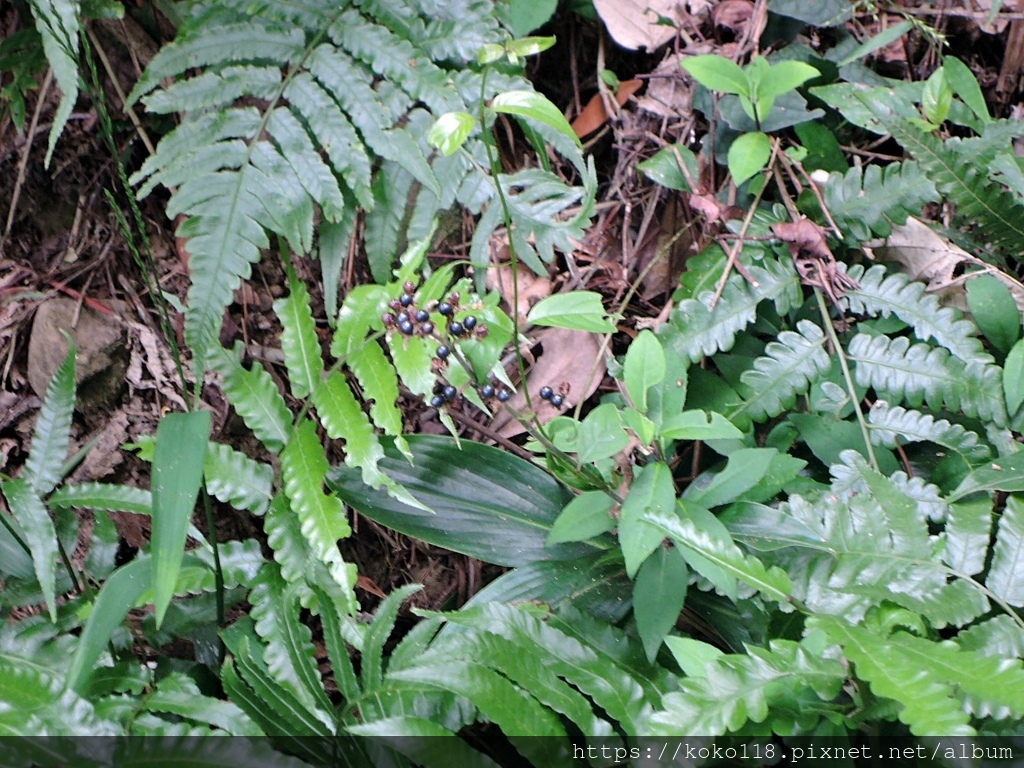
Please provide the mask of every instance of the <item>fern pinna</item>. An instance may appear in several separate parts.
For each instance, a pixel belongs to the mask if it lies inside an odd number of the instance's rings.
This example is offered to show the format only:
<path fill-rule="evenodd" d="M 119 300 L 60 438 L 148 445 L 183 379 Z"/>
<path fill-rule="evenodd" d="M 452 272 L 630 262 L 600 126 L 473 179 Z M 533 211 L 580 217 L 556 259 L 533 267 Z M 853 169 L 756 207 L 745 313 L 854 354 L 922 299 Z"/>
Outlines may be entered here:
<path fill-rule="evenodd" d="M 522 77 L 494 72 L 487 78 L 472 66 L 479 47 L 504 39 L 487 0 L 454 0 L 442 3 L 408 0 L 404 2 L 200 3 L 175 40 L 155 57 L 132 93 L 152 112 L 181 115 L 181 124 L 168 134 L 133 178 L 144 196 L 160 184 L 173 190 L 167 215 L 185 217 L 177 233 L 188 241 L 192 278 L 186 316 L 186 336 L 201 371 L 215 344 L 222 313 L 274 234 L 299 254 L 311 253 L 317 240 L 329 315 L 334 313 L 341 264 L 355 229 L 357 208 L 365 211 L 364 243 L 374 278 L 386 283 L 395 255 L 402 245 L 428 236 L 437 213 L 458 203 L 483 216 L 473 246 L 474 261 L 487 263 L 489 237 L 502 221 L 498 205 L 487 206 L 496 193 L 494 184 L 480 183 L 480 171 L 487 166 L 478 132 L 461 153 L 434 157 L 425 139 L 436 116 L 453 111 L 477 113 L 476 105 L 503 90 L 532 88 Z M 560 214 L 593 194 L 593 172 L 573 143 L 540 125 L 536 130 L 575 163 L 589 189 L 570 188 L 548 171 L 530 169 L 498 179 L 507 192 L 517 245 L 524 260 L 538 269 L 553 258 L 552 247 L 569 248 L 590 215 L 589 205 L 564 221 Z"/>

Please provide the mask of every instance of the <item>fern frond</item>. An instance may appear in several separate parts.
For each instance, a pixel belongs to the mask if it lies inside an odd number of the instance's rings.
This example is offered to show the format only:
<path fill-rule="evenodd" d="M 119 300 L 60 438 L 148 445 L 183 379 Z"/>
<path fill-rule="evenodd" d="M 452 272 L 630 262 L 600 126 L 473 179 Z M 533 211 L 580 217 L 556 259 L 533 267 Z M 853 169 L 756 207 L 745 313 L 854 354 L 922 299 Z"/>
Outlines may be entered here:
<path fill-rule="evenodd" d="M 2 483 L 0 487 L 7 501 L 8 507 L 16 522 L 21 529 L 21 534 L 32 556 L 33 568 L 47 606 L 51 620 L 56 622 L 56 567 L 58 552 L 57 534 L 49 512 L 39 496 L 25 479 L 20 478 Z"/>
<path fill-rule="evenodd" d="M 932 415 L 905 409 L 901 406 L 891 407 L 885 401 L 876 401 L 867 415 L 872 443 L 891 448 L 896 447 L 898 439 L 907 442 L 929 441 L 955 452 L 971 463 L 985 462 L 991 454 L 989 447 L 981 442 L 977 434 L 944 419 L 935 419 Z"/>
<path fill-rule="evenodd" d="M 280 567 L 281 575 L 290 585 L 302 582 L 309 562 L 313 557 L 308 544 L 302 533 L 300 520 L 292 511 L 289 506 L 287 497 L 279 493 L 273 499 L 264 518 L 263 525 L 268 544 L 273 551 L 273 558 Z"/>
<path fill-rule="evenodd" d="M 172 714 L 194 721 L 215 726 L 234 736 L 264 736 L 263 732 L 253 723 L 243 711 L 234 704 L 203 695 L 193 679 L 182 673 L 172 673 L 160 680 L 155 690 L 146 697 L 145 706 L 148 711 Z M 203 755 L 209 759 L 208 753 Z"/>
<path fill-rule="evenodd" d="M 854 265 L 848 270 L 850 277 L 859 283 L 859 287 L 848 292 L 850 312 L 887 316 L 894 314 L 912 326 L 917 337 L 922 341 L 934 340 L 963 362 L 988 364 L 994 361 L 981 343 L 976 326 L 955 308 L 942 306 L 935 294 L 927 294 L 924 283 L 912 281 L 903 273 L 886 274 L 885 266 L 875 265 L 865 271 L 862 265 Z"/>
<path fill-rule="evenodd" d="M 45 54 L 61 92 L 61 97 L 53 117 L 44 164 L 48 167 L 57 142 L 70 116 L 78 97 L 78 58 L 80 46 L 81 22 L 79 17 L 82 3 L 78 0 L 32 0 L 29 5 L 42 41 Z"/>
<path fill-rule="evenodd" d="M 271 502 L 274 477 L 273 468 L 269 465 L 258 462 L 225 444 L 210 442 L 203 471 L 207 490 L 219 500 L 230 505 L 236 509 L 250 511 L 257 515 L 263 515 Z"/>
<path fill-rule="evenodd" d="M 748 273 L 756 283 L 756 287 L 738 274 L 731 275 L 721 297 L 713 309 L 709 309 L 714 295 L 712 291 L 704 292 L 699 298 L 682 301 L 671 317 L 672 326 L 680 332 L 670 335 L 672 349 L 692 363 L 718 351 L 727 351 L 732 348 L 737 334 L 755 320 L 759 303 L 765 299 L 771 299 L 782 316 L 801 300 L 801 284 L 790 259 L 788 263 L 770 257 L 760 266 L 754 265 L 747 267 Z"/>
<path fill-rule="evenodd" d="M 1024 607 L 1024 499 L 1017 495 L 1010 495 L 1007 499 L 1006 506 L 999 519 L 991 566 L 986 577 L 986 586 L 1008 603 L 1016 607 Z"/>
<path fill-rule="evenodd" d="M 269 373 L 257 362 L 253 364 L 251 370 L 245 370 L 239 362 L 237 354 L 220 348 L 212 358 L 214 368 L 223 378 L 223 389 L 229 401 L 248 427 L 268 450 L 279 453 L 289 441 L 292 431 L 292 416 L 285 401 Z"/>
<path fill-rule="evenodd" d="M 289 295 L 274 302 L 274 310 L 282 324 L 281 344 L 292 393 L 298 399 L 306 398 L 319 387 L 323 375 L 324 365 L 316 333 L 308 291 L 303 283 L 298 279 L 293 270 L 288 269 Z"/>
<path fill-rule="evenodd" d="M 85 483 L 76 485 L 63 485 L 52 494 L 47 501 L 49 507 L 60 509 L 72 508 L 127 512 L 141 514 L 152 514 L 152 497 L 150 491 L 127 486 L 101 483 Z"/>
<path fill-rule="evenodd" d="M 1000 370 L 997 366 L 978 363 L 965 363 L 951 358 L 947 350 L 920 343 L 912 345 L 907 337 L 890 338 L 859 333 L 848 345 L 849 358 L 856 363 L 856 383 L 875 389 L 879 396 L 890 401 L 905 401 L 915 409 L 925 403 L 933 410 L 945 409 L 959 411 L 967 416 L 993 422 L 998 426 L 1006 425 L 1007 420 Z"/>
<path fill-rule="evenodd" d="M 663 708 L 649 716 L 649 730 L 651 735 L 687 734 L 693 736 L 720 736 L 739 729 L 747 722 L 761 723 L 769 716 L 769 704 L 780 683 L 810 689 L 826 702 L 837 695 L 846 676 L 843 666 L 832 651 L 821 654 L 792 641 L 774 640 L 767 649 L 748 647 L 748 653 L 723 655 L 706 665 L 704 676 L 681 679 L 679 690 L 664 696 Z"/>
<path fill-rule="evenodd" d="M 48 384 L 43 403 L 38 415 L 23 476 L 37 494 L 46 495 L 55 488 L 61 477 L 61 468 L 67 456 L 70 439 L 70 430 L 75 401 L 76 350 L 73 343 L 69 343 L 68 353 Z"/>
<path fill-rule="evenodd" d="M 753 420 L 760 421 L 773 417 L 792 407 L 798 395 L 805 393 L 814 381 L 830 369 L 831 361 L 824 347 L 825 335 L 818 326 L 806 320 L 800 320 L 797 326 L 799 332 L 783 331 L 765 349 L 765 356 L 756 359 L 751 370 L 745 371 L 741 377 L 742 382 L 753 390 L 753 394 L 729 416 L 746 411 Z"/>
<path fill-rule="evenodd" d="M 989 545 L 992 522 L 991 501 L 986 497 L 978 501 L 966 501 L 952 504 L 945 528 L 946 538 L 946 548 L 942 560 L 965 576 L 972 576 L 981 572 L 984 568 Z"/>
<path fill-rule="evenodd" d="M 933 183 L 915 162 L 904 162 L 883 166 L 874 164 L 866 167 L 854 166 L 844 174 L 832 173 L 821 191 L 826 207 L 843 232 L 860 241 L 870 240 L 873 235 L 887 237 L 891 232 L 891 223 L 903 224 L 908 215 L 918 215 L 925 203 L 938 201 L 938 194 Z"/>

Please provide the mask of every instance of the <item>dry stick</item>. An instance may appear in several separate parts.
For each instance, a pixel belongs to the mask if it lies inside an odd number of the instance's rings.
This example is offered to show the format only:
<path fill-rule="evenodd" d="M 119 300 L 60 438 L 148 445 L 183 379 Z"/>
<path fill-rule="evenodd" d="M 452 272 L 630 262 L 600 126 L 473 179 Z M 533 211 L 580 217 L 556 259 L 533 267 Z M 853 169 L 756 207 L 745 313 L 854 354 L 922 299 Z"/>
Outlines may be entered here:
<path fill-rule="evenodd" d="M 24 181 L 33 138 L 34 138 L 40 115 L 53 78 L 52 68 L 48 70 L 38 96 L 36 105 L 27 135 L 29 137 L 25 142 L 23 154 L 19 162 L 18 171 L 9 211 L 3 235 L 0 239 L 0 247 L 1 249 L 9 234 L 13 225 L 13 220 Z"/>
<path fill-rule="evenodd" d="M 122 110 L 131 120 L 140 138 L 151 156 L 156 152 L 155 146 L 146 132 L 133 108 L 129 105 L 126 95 L 122 89 L 111 64 L 103 48 L 88 24 L 85 29 L 90 41 L 102 63 L 115 91 L 122 102 Z"/>

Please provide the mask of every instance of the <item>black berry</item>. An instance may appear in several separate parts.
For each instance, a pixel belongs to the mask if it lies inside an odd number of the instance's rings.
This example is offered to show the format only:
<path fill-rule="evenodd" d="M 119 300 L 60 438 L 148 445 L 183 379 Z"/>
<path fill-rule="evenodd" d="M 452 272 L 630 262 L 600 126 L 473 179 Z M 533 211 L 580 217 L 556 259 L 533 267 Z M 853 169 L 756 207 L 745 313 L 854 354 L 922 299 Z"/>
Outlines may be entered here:
<path fill-rule="evenodd" d="M 464 318 L 463 323 L 464 327 L 468 330 L 472 330 L 477 324 L 477 318 L 471 315 Z"/>
<path fill-rule="evenodd" d="M 443 360 L 447 358 L 450 354 L 450 348 L 446 345 L 440 345 L 437 350 L 436 355 Z"/>
<path fill-rule="evenodd" d="M 399 302 L 402 307 L 409 307 L 412 303 L 413 299 L 412 295 L 409 294 L 405 294 L 400 297 Z"/>
<path fill-rule="evenodd" d="M 509 390 L 503 389 L 497 392 L 497 399 L 501 402 L 507 402 L 511 398 L 511 394 Z"/>
<path fill-rule="evenodd" d="M 557 407 L 561 407 L 564 401 L 563 396 L 559 394 L 553 394 L 550 398 L 550 402 L 552 406 Z"/>
<path fill-rule="evenodd" d="M 398 327 L 401 333 L 405 335 L 411 335 L 414 331 L 414 327 L 412 323 L 407 320 L 398 322 Z"/>
<path fill-rule="evenodd" d="M 411 280 L 404 283 L 403 287 L 404 293 L 410 296 L 415 293 L 416 287 L 414 283 Z"/>
<path fill-rule="evenodd" d="M 429 322 L 423 322 L 421 326 L 422 332 L 427 335 L 433 334 L 435 328 L 433 323 L 428 321 Z"/>
<path fill-rule="evenodd" d="M 544 386 L 540 389 L 539 394 L 540 398 L 546 400 L 551 400 L 553 395 L 553 389 L 549 386 Z"/>
<path fill-rule="evenodd" d="M 451 385 L 446 385 L 443 390 L 443 395 L 445 400 L 450 402 L 456 397 L 457 393 L 457 389 Z"/>
<path fill-rule="evenodd" d="M 448 332 L 455 336 L 460 336 L 464 333 L 465 329 L 462 323 L 455 321 L 448 324 Z"/>
<path fill-rule="evenodd" d="M 429 320 L 429 312 L 423 309 L 421 309 L 416 311 L 415 316 L 416 321 L 421 323 L 425 322 Z"/>
<path fill-rule="evenodd" d="M 444 316 L 451 316 L 454 311 L 452 304 L 446 302 L 442 302 L 442 303 L 438 305 L 437 309 L 440 314 Z"/>
<path fill-rule="evenodd" d="M 480 388 L 480 393 L 483 398 L 488 399 L 494 396 L 495 392 L 494 386 L 490 384 L 487 384 Z"/>
<path fill-rule="evenodd" d="M 439 408 L 440 406 L 444 404 L 445 400 L 441 395 L 434 395 L 430 401 L 430 405 L 435 408 Z"/>
<path fill-rule="evenodd" d="M 410 315 L 406 312 L 400 312 L 397 316 L 397 321 L 399 324 L 407 322 L 410 322 Z"/>

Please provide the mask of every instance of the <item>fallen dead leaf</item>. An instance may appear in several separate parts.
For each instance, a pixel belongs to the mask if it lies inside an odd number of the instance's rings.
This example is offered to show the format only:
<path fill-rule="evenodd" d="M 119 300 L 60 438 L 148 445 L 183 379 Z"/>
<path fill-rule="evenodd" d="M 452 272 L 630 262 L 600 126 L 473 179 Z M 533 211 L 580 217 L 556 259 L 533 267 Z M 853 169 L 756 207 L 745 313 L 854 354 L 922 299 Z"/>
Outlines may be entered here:
<path fill-rule="evenodd" d="M 611 117 L 608 113 L 600 93 L 596 93 L 573 121 L 571 126 L 576 135 L 581 138 L 594 132 L 607 122 Z M 621 107 L 643 84 L 643 80 L 633 79 L 620 82 L 615 97 L 616 103 Z"/>
<path fill-rule="evenodd" d="M 755 4 L 749 0 L 723 0 L 712 8 L 711 15 L 713 23 L 716 28 L 725 28 L 736 34 L 748 23 L 753 14 Z"/>
<path fill-rule="evenodd" d="M 591 396 L 600 384 L 606 371 L 604 360 L 598 357 L 600 350 L 600 336 L 588 332 L 549 327 L 539 332 L 535 339 L 544 349 L 536 358 L 536 362 L 527 375 L 526 386 L 531 394 L 531 402 L 536 409 L 538 420 L 543 424 Z M 510 438 L 525 432 L 524 427 L 502 408 L 496 414 L 491 426 L 503 437 Z M 568 389 L 562 408 L 556 408 L 539 397 L 540 387 L 551 386 L 556 392 Z M 522 413 L 526 407 L 524 388 L 520 387 L 507 404 Z"/>
<path fill-rule="evenodd" d="M 677 53 L 670 51 L 647 78 L 648 85 L 643 95 L 637 98 L 637 104 L 640 109 L 660 117 L 679 118 L 692 114 L 693 84 L 686 78 Z"/>
<path fill-rule="evenodd" d="M 676 35 L 676 27 L 682 22 L 684 13 L 679 0 L 593 0 L 595 8 L 615 42 L 625 48 L 632 50 L 643 48 L 651 51 L 670 41 Z M 677 26 L 672 26 L 659 23 L 661 17 L 667 18 Z"/>
<path fill-rule="evenodd" d="M 517 270 L 518 278 L 518 308 L 519 322 L 525 325 L 527 316 L 531 308 L 538 302 L 551 294 L 551 282 L 545 277 L 535 275 L 526 268 L 521 267 Z M 512 271 L 509 266 L 504 265 L 495 269 L 488 270 L 486 277 L 487 286 L 489 290 L 498 290 L 507 307 L 512 307 L 515 300 L 515 283 L 512 278 Z"/>

